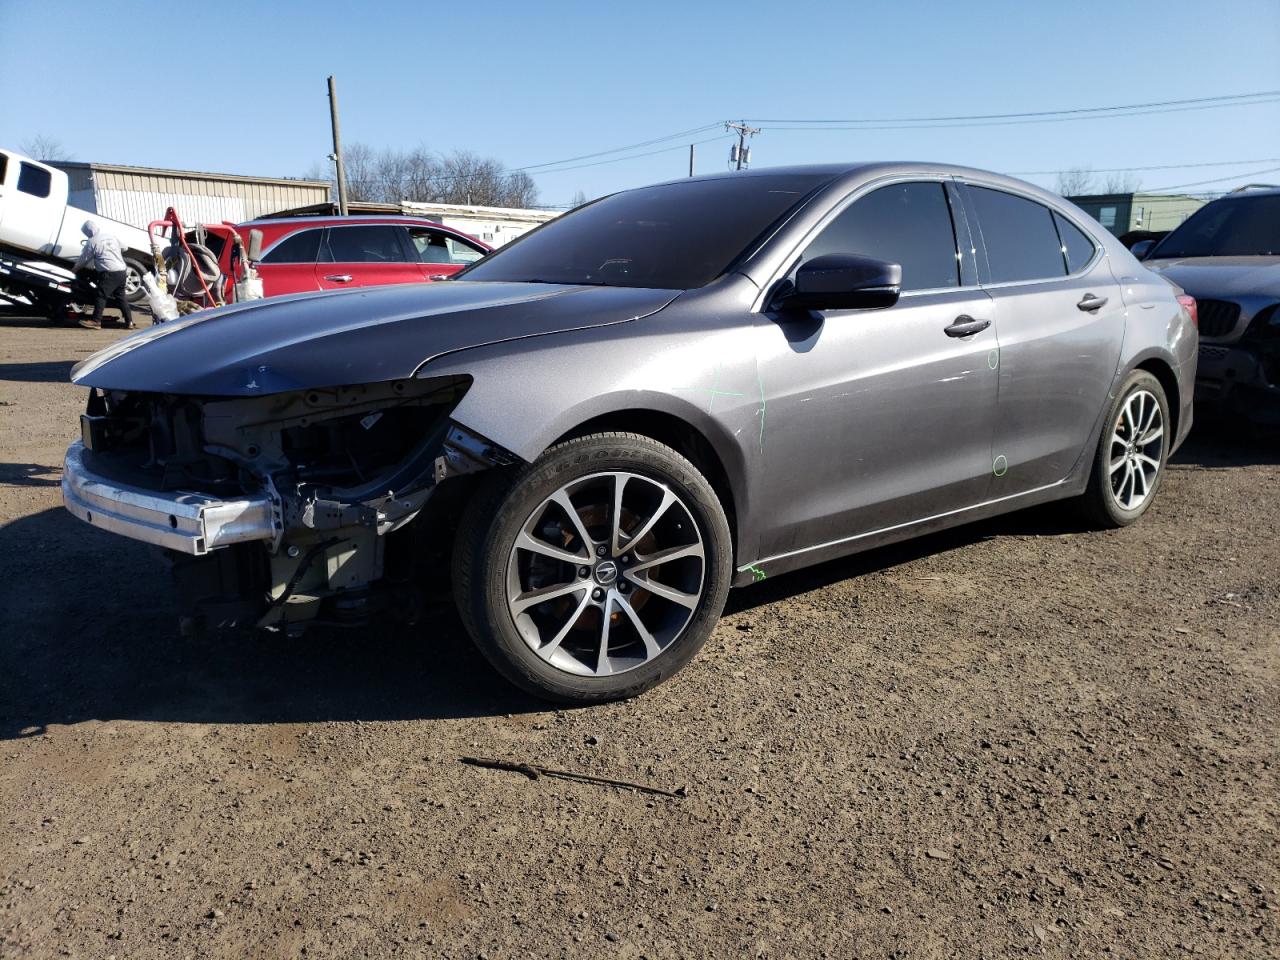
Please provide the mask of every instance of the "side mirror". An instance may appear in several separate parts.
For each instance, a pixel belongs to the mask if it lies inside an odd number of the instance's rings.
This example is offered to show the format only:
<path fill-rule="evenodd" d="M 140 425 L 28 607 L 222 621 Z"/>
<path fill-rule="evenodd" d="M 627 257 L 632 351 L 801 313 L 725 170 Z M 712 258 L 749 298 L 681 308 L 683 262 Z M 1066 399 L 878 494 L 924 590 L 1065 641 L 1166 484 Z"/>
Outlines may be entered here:
<path fill-rule="evenodd" d="M 890 307 L 898 301 L 901 290 L 901 268 L 899 264 L 859 255 L 831 254 L 815 258 L 802 264 L 797 271 L 792 289 L 781 297 L 777 307 L 784 309 L 829 310 Z"/>
<path fill-rule="evenodd" d="M 261 257 L 263 238 L 263 234 L 260 229 L 254 228 L 249 231 L 248 258 L 251 262 L 255 263 L 259 261 Z"/>
<path fill-rule="evenodd" d="M 1156 244 L 1156 240 L 1146 239 L 1136 242 L 1129 250 L 1135 258 L 1139 260 L 1145 260 Z"/>

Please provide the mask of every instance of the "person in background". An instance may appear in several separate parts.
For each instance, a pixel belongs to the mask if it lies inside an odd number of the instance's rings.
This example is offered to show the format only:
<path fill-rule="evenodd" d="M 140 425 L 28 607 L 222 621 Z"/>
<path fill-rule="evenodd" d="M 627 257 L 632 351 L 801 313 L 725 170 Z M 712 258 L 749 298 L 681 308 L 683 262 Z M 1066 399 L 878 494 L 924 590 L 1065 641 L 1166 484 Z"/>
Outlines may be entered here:
<path fill-rule="evenodd" d="M 131 330 L 135 326 L 128 300 L 125 294 L 126 267 L 119 242 L 114 236 L 104 232 L 94 220 L 87 220 L 82 226 L 82 231 L 88 239 L 74 269 L 78 273 L 82 270 L 91 270 L 96 274 L 93 278 L 96 288 L 95 308 L 91 320 L 80 320 L 80 325 L 91 328 L 101 328 L 102 312 L 108 300 L 113 300 L 120 308 L 124 327 Z"/>

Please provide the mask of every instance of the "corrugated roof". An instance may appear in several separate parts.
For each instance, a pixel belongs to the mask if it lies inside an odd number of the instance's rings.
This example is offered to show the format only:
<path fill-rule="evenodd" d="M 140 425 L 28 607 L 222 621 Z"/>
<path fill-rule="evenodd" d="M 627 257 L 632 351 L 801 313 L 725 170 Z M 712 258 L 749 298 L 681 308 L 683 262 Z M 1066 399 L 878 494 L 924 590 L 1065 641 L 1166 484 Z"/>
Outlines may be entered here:
<path fill-rule="evenodd" d="M 57 161 L 49 165 L 66 171 L 70 169 L 132 174 L 146 176 L 183 178 L 276 185 L 328 187 L 328 181 L 299 178 L 250 176 L 246 175 L 146 167 L 90 162 Z"/>

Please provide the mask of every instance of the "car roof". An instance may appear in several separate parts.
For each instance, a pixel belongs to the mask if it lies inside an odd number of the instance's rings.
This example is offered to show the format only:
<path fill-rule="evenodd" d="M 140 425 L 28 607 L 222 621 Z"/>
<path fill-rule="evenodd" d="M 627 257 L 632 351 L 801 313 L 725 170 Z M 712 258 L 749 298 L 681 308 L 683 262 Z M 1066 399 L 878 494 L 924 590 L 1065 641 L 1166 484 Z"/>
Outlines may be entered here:
<path fill-rule="evenodd" d="M 856 161 L 818 164 L 763 167 L 742 171 L 724 171 L 666 181 L 667 184 L 706 182 L 733 177 L 774 177 L 797 176 L 815 178 L 820 186 L 828 186 L 841 182 L 858 182 L 885 176 L 904 175 L 934 177 L 955 177 L 979 181 L 987 185 L 998 186 L 1038 196 L 1052 204 L 1072 206 L 1058 195 L 1025 181 L 999 173 L 972 167 L 929 161 L 891 160 L 887 161 Z"/>
<path fill-rule="evenodd" d="M 420 217 L 390 214 L 370 215 L 326 216 L 322 215 L 302 217 L 261 218 L 244 222 L 237 225 L 245 227 L 253 226 L 326 225 L 344 225 L 369 223 L 376 224 L 382 223 L 426 225 L 450 230 L 454 229 L 439 222 Z"/>

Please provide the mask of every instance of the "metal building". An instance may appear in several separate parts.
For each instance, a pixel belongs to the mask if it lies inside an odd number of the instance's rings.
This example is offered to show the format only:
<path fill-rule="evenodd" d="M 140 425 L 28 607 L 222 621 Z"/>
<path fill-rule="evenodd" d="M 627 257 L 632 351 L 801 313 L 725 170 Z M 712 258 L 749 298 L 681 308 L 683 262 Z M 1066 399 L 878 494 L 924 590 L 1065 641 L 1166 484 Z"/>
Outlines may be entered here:
<path fill-rule="evenodd" d="M 60 161 L 50 164 L 68 173 L 69 180 L 69 204 L 145 229 L 148 223 L 162 217 L 168 207 L 175 207 L 184 224 L 228 222 L 239 223 L 283 209 L 328 201 L 330 186 L 327 181 L 281 178 L 271 178 L 93 163 Z"/>
<path fill-rule="evenodd" d="M 509 208 L 456 204 L 403 201 L 400 206 L 404 213 L 429 219 L 471 235 L 494 247 L 498 247 L 560 215 L 562 211 Z"/>
<path fill-rule="evenodd" d="M 1172 230 L 1207 202 L 1207 199 L 1181 194 L 1169 195 L 1150 193 L 1122 193 L 1073 196 L 1067 198 L 1096 219 L 1115 236 L 1121 237 L 1133 231 L 1163 232 Z"/>

